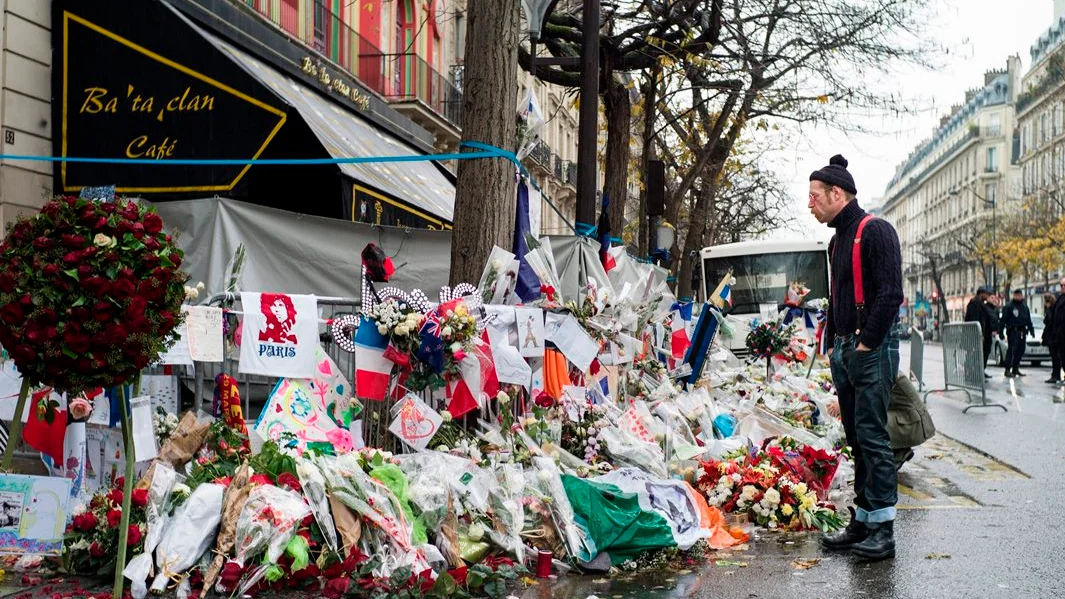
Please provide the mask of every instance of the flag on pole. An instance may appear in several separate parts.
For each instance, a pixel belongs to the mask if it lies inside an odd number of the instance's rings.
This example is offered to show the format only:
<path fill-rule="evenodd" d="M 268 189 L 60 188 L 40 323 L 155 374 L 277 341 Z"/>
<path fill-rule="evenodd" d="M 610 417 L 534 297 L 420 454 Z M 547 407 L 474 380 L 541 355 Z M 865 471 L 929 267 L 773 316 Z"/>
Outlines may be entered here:
<path fill-rule="evenodd" d="M 373 401 L 384 401 L 387 395 L 393 362 L 384 356 L 388 345 L 388 337 L 379 332 L 375 322 L 369 319 L 364 315 L 360 315 L 360 323 L 354 339 L 355 351 L 355 392 L 357 397 Z"/>
<path fill-rule="evenodd" d="M 530 193 L 526 180 L 523 178 L 518 181 L 516 224 L 514 233 L 513 250 L 519 261 L 519 270 L 515 288 L 515 292 L 522 301 L 527 303 L 540 298 L 540 283 L 538 277 L 525 257 L 530 250 L 527 240 L 527 235 L 537 235 L 540 231 L 532 231 L 530 217 Z"/>
<path fill-rule="evenodd" d="M 671 357 L 675 360 L 683 360 L 691 344 L 691 335 L 693 304 L 692 302 L 684 302 L 682 303 L 674 303 L 672 307 L 671 332 Z"/>
<path fill-rule="evenodd" d="M 719 309 L 724 309 L 725 305 L 732 306 L 732 301 L 731 286 L 736 283 L 731 271 L 726 273 L 717 287 L 710 295 L 708 300 Z"/>

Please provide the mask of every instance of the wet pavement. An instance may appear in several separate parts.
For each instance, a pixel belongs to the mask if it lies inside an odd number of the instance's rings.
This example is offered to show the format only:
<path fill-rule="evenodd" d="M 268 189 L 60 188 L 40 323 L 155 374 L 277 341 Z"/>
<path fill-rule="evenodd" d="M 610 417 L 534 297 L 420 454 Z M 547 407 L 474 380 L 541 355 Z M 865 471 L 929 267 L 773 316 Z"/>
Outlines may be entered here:
<path fill-rule="evenodd" d="M 622 577 L 571 576 L 529 588 L 520 595 L 524 599 L 597 597 L 601 599 L 682 597 L 715 598 L 971 598 L 1065 598 L 1065 394 L 1065 390 L 1044 384 L 1049 368 L 1021 368 L 1029 376 L 1007 380 L 999 368 L 989 367 L 988 398 L 1009 408 L 977 408 L 964 413 L 966 394 L 932 392 L 927 400 L 939 434 L 915 451 L 916 456 L 900 473 L 900 509 L 896 525 L 897 555 L 894 560 L 867 564 L 844 554 L 821 551 L 815 534 L 760 533 L 743 550 L 712 553 L 704 563 L 682 570 Z M 925 390 L 943 388 L 942 346 L 926 345 L 924 369 Z M 901 351 L 904 370 L 909 361 L 909 348 L 905 342 Z"/>

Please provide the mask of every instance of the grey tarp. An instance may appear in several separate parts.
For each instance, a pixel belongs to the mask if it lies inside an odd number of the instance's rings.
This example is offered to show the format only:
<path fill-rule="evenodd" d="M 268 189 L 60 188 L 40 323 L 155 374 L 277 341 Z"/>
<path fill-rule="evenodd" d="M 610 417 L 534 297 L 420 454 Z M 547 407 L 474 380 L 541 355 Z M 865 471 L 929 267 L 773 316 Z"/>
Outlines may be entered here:
<path fill-rule="evenodd" d="M 397 270 L 390 284 L 405 290 L 421 289 L 434 301 L 440 288 L 448 283 L 451 233 L 447 231 L 407 230 L 305 215 L 223 198 L 204 199 L 154 203 L 168 228 L 179 231 L 178 244 L 186 253 L 184 266 L 193 284 L 202 280 L 210 293 L 223 292 L 230 262 L 239 243 L 243 243 L 248 251 L 239 288 L 248 291 L 300 293 L 340 297 L 360 298 L 361 252 L 368 242 L 376 242 L 393 260 Z"/>

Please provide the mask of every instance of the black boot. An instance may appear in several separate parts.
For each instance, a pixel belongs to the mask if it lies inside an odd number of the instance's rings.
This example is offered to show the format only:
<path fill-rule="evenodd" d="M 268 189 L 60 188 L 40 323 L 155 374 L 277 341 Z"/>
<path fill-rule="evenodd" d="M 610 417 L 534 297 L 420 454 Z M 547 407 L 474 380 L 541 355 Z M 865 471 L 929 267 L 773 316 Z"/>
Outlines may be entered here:
<path fill-rule="evenodd" d="M 851 547 L 851 552 L 854 556 L 868 560 L 880 560 L 895 557 L 895 543 L 893 533 L 893 520 L 881 523 L 868 525 L 869 535 L 865 540 Z"/>
<path fill-rule="evenodd" d="M 858 521 L 853 507 L 848 507 L 851 517 L 850 521 L 846 528 L 835 532 L 823 535 L 821 539 L 821 544 L 823 548 L 831 550 L 843 550 L 850 549 L 856 544 L 866 540 L 870 533 L 870 531 L 866 524 Z"/>
<path fill-rule="evenodd" d="M 1013 370 L 1013 376 L 1016 377 L 1021 377 L 1028 376 L 1024 373 L 1020 372 L 1018 368 L 1015 367 Z"/>

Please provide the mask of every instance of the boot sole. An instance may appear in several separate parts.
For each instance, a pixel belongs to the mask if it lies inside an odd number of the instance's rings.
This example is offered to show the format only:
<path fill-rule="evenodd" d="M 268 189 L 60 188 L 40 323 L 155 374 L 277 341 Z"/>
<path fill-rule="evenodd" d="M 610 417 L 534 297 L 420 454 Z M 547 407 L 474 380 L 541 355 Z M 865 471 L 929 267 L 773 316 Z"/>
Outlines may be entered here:
<path fill-rule="evenodd" d="M 852 548 L 851 553 L 855 557 L 865 561 L 877 561 L 896 557 L 895 556 L 895 550 L 894 547 L 886 551 L 878 553 L 870 553 L 861 551 L 855 548 Z"/>

